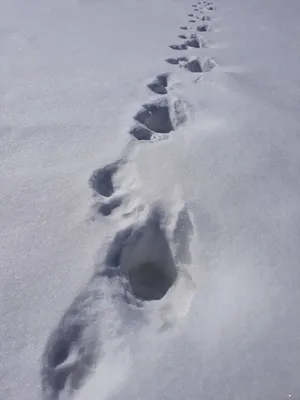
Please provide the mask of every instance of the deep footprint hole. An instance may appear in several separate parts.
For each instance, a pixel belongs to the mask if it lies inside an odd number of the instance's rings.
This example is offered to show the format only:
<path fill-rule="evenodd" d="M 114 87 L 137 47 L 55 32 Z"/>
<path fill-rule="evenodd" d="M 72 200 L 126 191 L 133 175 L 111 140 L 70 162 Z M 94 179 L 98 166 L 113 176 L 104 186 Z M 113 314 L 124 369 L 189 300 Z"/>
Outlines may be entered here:
<path fill-rule="evenodd" d="M 172 65 L 178 65 L 180 64 L 188 61 L 188 58 L 186 57 L 180 57 L 176 58 L 169 58 L 165 59 L 166 62 Z"/>
<path fill-rule="evenodd" d="M 197 29 L 198 31 L 203 32 L 207 32 L 208 30 L 208 25 L 204 23 L 203 24 L 198 26 Z"/>
<path fill-rule="evenodd" d="M 167 94 L 167 90 L 168 82 L 169 75 L 167 74 L 160 74 L 162 75 L 158 75 L 155 80 L 147 85 L 148 88 L 155 93 L 160 95 Z"/>
<path fill-rule="evenodd" d="M 105 167 L 94 172 L 89 181 L 89 183 L 93 190 L 99 194 L 105 197 L 110 197 L 114 192 L 113 179 L 113 175 L 117 172 L 118 168 L 118 164 L 112 164 Z"/>
<path fill-rule="evenodd" d="M 169 47 L 174 50 L 185 50 L 187 49 L 187 45 L 185 44 L 177 44 L 173 45 L 170 45 Z"/>
<path fill-rule="evenodd" d="M 177 270 L 169 242 L 161 225 L 164 215 L 159 208 L 155 208 L 150 214 L 148 219 L 145 224 L 133 232 L 127 240 L 127 242 L 123 248 L 119 259 L 120 263 L 120 270 L 127 278 L 129 282 L 131 291 L 134 296 L 144 301 L 158 300 L 162 299 L 175 282 L 177 278 Z"/>
<path fill-rule="evenodd" d="M 147 141 L 152 139 L 152 134 L 151 130 L 146 127 L 142 125 L 136 125 L 129 131 L 130 135 L 134 136 L 137 140 L 143 141 Z"/>
<path fill-rule="evenodd" d="M 174 282 L 171 276 L 166 273 L 163 266 L 158 263 L 152 262 L 142 262 L 129 270 L 128 276 L 132 291 L 135 296 L 143 300 L 149 301 L 152 300 L 159 300 L 163 298 Z"/>
<path fill-rule="evenodd" d="M 61 339 L 55 344 L 55 349 L 54 347 L 53 352 L 51 355 L 51 366 L 55 368 L 60 365 L 66 361 L 69 355 L 70 351 L 70 346 L 67 340 Z"/>
<path fill-rule="evenodd" d="M 193 73 L 198 73 L 202 72 L 201 64 L 200 63 L 198 59 L 193 59 L 185 64 L 184 67 L 185 68 L 189 71 Z"/>
<path fill-rule="evenodd" d="M 99 210 L 100 214 L 104 216 L 108 216 L 112 214 L 114 210 L 120 206 L 121 206 L 122 202 L 122 199 L 120 198 L 115 198 L 117 199 L 113 199 L 111 202 L 102 204 L 100 205 Z"/>
<path fill-rule="evenodd" d="M 144 105 L 144 109 L 137 113 L 134 119 L 142 124 L 147 128 L 155 132 L 160 133 L 168 133 L 174 130 L 170 117 L 169 109 L 169 105 L 166 103 L 149 104 Z"/>

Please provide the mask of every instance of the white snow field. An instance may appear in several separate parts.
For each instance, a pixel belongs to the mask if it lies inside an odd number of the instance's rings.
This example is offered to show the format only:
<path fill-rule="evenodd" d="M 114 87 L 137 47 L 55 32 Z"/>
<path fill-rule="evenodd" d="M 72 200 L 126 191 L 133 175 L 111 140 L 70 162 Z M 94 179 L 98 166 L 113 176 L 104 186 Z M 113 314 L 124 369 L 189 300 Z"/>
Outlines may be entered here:
<path fill-rule="evenodd" d="M 0 400 L 170 400 L 300 400 L 300 155 L 300 2 L 295 0 L 37 0 L 0 0 L 0 160 L 1 164 L 0 221 L 0 312 Z"/>

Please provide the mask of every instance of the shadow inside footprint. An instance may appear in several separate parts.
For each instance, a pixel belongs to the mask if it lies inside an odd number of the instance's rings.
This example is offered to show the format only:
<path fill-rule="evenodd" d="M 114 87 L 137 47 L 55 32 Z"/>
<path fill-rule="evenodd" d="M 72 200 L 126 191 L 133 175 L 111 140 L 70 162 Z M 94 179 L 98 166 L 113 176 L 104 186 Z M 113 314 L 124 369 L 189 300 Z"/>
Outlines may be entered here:
<path fill-rule="evenodd" d="M 184 43 L 180 44 L 170 45 L 169 47 L 174 50 L 185 50 L 187 49 L 187 45 Z"/>
<path fill-rule="evenodd" d="M 132 301 L 133 297 L 140 305 L 142 301 L 156 301 L 162 299 L 168 292 L 179 278 L 179 270 L 176 263 L 185 264 L 189 263 L 191 259 L 189 248 L 193 227 L 187 209 L 182 209 L 177 216 L 177 221 L 172 238 L 166 232 L 166 220 L 165 211 L 162 207 L 156 206 L 150 210 L 147 218 L 141 223 L 130 227 L 116 234 L 108 250 L 106 257 L 100 267 L 96 264 L 94 274 L 82 292 L 75 299 L 63 316 L 58 325 L 49 338 L 42 357 L 41 376 L 44 399 L 58 400 L 64 398 L 70 398 L 84 383 L 88 375 L 92 373 L 101 355 L 101 345 L 103 338 L 101 334 L 100 323 L 109 330 L 113 330 L 112 337 L 117 337 L 119 333 L 119 325 L 111 324 L 113 317 L 108 312 L 117 310 L 115 301 Z M 180 291 L 180 302 L 190 295 L 188 289 L 187 293 Z M 176 244 L 175 252 L 171 244 Z M 117 314 L 122 319 L 124 315 Z"/>
<path fill-rule="evenodd" d="M 43 390 L 49 399 L 59 399 L 60 393 L 68 384 L 68 391 L 72 392 L 78 389 L 91 369 L 98 357 L 97 338 L 87 340 L 83 339 L 84 333 L 87 328 L 84 322 L 84 318 L 79 314 L 84 312 L 86 298 L 82 298 L 82 296 L 78 296 L 63 317 L 58 327 L 49 338 L 45 351 L 42 358 L 42 368 L 41 373 Z"/>
<path fill-rule="evenodd" d="M 174 242 L 176 246 L 175 257 L 176 262 L 184 264 L 191 264 L 192 258 L 190 248 L 190 244 L 191 238 L 195 232 L 194 227 L 187 209 L 183 208 L 179 213 L 176 225 L 174 232 Z"/>
<path fill-rule="evenodd" d="M 89 181 L 89 183 L 93 190 L 97 193 L 105 197 L 110 197 L 114 192 L 113 180 L 113 176 L 117 171 L 119 167 L 119 163 L 117 162 L 118 163 L 113 163 L 106 166 L 105 167 L 95 171 L 92 175 Z"/>
<path fill-rule="evenodd" d="M 154 92 L 154 93 L 164 95 L 162 94 L 167 94 L 167 88 L 168 84 L 169 74 L 160 74 L 162 75 L 158 75 L 155 80 L 147 85 L 148 88 Z"/>
<path fill-rule="evenodd" d="M 167 133 L 172 132 L 173 128 L 170 117 L 168 101 L 163 101 L 165 102 L 161 102 L 146 104 L 144 105 L 142 110 L 141 110 L 135 115 L 134 119 L 145 126 L 149 129 L 155 132 L 160 133 Z"/>
<path fill-rule="evenodd" d="M 204 16 L 200 19 L 203 21 L 211 21 L 211 17 L 209 16 Z"/>
<path fill-rule="evenodd" d="M 188 61 L 188 58 L 186 57 L 179 57 L 177 58 L 169 58 L 165 59 L 166 62 L 172 65 L 177 65 Z"/>
<path fill-rule="evenodd" d="M 149 132 L 149 137 L 152 132 L 163 134 L 167 134 L 176 129 L 187 121 L 187 111 L 185 102 L 175 97 L 168 98 L 164 97 L 150 103 L 142 105 L 142 107 L 134 117 L 137 122 L 137 126 L 132 129 L 130 133 L 140 140 L 144 140 L 143 132 Z M 141 136 L 136 135 L 138 131 L 142 132 Z M 145 139 L 149 139 L 147 135 Z"/>
<path fill-rule="evenodd" d="M 184 65 L 184 68 L 191 72 L 195 73 L 199 73 L 202 72 L 201 64 L 200 63 L 198 59 L 193 59 L 189 61 Z"/>
<path fill-rule="evenodd" d="M 207 32 L 208 30 L 208 25 L 207 23 L 203 23 L 197 27 L 197 30 L 201 32 Z"/>
<path fill-rule="evenodd" d="M 108 216 L 112 214 L 112 212 L 122 204 L 122 198 L 114 198 L 116 199 L 112 199 L 110 202 L 101 204 L 99 208 L 99 213 L 103 215 L 104 216 Z"/>
<path fill-rule="evenodd" d="M 192 38 L 186 41 L 186 44 L 188 47 L 199 48 L 203 46 L 200 46 L 200 43 L 198 39 L 196 38 Z"/>
<path fill-rule="evenodd" d="M 48 362 L 50 367 L 56 368 L 65 362 L 70 355 L 73 344 L 77 341 L 80 334 L 80 326 L 76 325 L 72 325 L 72 329 L 67 330 L 67 332 L 63 335 L 57 335 L 57 339 L 53 341 L 49 355 Z"/>
<path fill-rule="evenodd" d="M 113 257 L 114 261 L 114 265 L 118 265 L 121 273 L 127 278 L 130 285 L 130 290 L 135 297 L 145 301 L 158 300 L 164 297 L 167 292 L 174 283 L 177 277 L 177 269 L 171 251 L 170 246 L 162 226 L 163 214 L 162 210 L 156 207 L 151 212 L 148 218 L 143 225 L 128 232 L 114 240 L 113 253 L 117 253 L 117 257 Z M 117 244 L 121 247 L 116 251 Z"/>
<path fill-rule="evenodd" d="M 135 296 L 143 300 L 149 301 L 152 300 L 158 300 L 162 298 L 167 292 L 172 285 L 173 281 L 169 275 L 169 274 L 163 271 L 163 267 L 160 263 L 150 262 L 140 262 L 139 264 L 135 265 L 129 270 L 128 275 L 129 281 L 131 285 L 132 291 Z"/>
<path fill-rule="evenodd" d="M 130 129 L 129 134 L 133 136 L 138 140 L 143 141 L 148 141 L 152 139 L 153 133 L 153 132 L 144 126 L 142 125 L 135 125 L 134 127 Z"/>

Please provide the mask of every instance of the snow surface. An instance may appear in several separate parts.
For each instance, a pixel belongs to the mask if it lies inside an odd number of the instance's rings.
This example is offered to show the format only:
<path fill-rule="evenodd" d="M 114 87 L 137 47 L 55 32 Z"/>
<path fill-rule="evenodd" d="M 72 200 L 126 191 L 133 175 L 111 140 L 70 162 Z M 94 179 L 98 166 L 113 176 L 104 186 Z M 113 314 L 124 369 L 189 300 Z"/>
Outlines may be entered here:
<path fill-rule="evenodd" d="M 50 400 L 74 398 L 81 400 L 181 399 L 230 400 L 257 399 L 280 400 L 300 398 L 299 236 L 300 202 L 300 121 L 298 108 L 300 103 L 299 2 L 272 0 L 203 0 L 195 2 L 188 0 L 26 0 L 0 0 L 0 7 L 0 144 L 1 175 L 0 374 L 0 400 Z"/>

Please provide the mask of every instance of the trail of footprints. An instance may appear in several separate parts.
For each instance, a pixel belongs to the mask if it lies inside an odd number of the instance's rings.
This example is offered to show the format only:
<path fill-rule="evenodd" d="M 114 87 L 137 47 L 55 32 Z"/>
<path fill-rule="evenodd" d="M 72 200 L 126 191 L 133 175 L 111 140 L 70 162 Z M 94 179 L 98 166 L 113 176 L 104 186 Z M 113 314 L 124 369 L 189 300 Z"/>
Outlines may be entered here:
<path fill-rule="evenodd" d="M 85 379 L 91 372 L 102 356 L 102 344 L 106 336 L 105 329 L 101 329 L 102 322 L 110 320 L 109 312 L 118 314 L 119 325 L 114 333 L 117 337 L 128 322 L 123 316 L 125 303 L 144 313 L 142 319 L 147 321 L 147 312 L 159 313 L 163 329 L 175 322 L 177 318 L 186 313 L 195 290 L 195 285 L 187 267 L 192 264 L 192 256 L 190 246 L 195 234 L 193 221 L 189 211 L 185 204 L 181 202 L 171 209 L 166 208 L 162 203 L 149 206 L 133 195 L 138 184 L 132 160 L 135 142 L 153 142 L 169 137 L 170 134 L 188 123 L 188 114 L 185 102 L 172 94 L 172 86 L 180 81 L 176 73 L 166 72 L 158 75 L 147 83 L 147 88 L 156 97 L 142 105 L 133 117 L 133 124 L 129 131 L 133 138 L 123 156 L 118 160 L 93 172 L 89 180 L 93 195 L 92 213 L 94 219 L 115 217 L 116 212 L 123 228 L 117 231 L 109 246 L 103 261 L 95 265 L 94 273 L 89 282 L 65 313 L 49 338 L 42 359 L 41 377 L 44 398 L 55 400 L 60 398 L 62 392 L 70 396 L 83 385 Z M 180 68 L 187 73 L 198 74 L 209 72 L 217 66 L 216 62 L 209 58 L 200 59 L 196 56 L 189 55 L 189 51 L 205 49 L 208 45 L 204 36 L 198 36 L 213 29 L 211 12 L 215 9 L 211 0 L 205 0 L 193 5 L 193 10 L 188 15 L 190 25 L 182 25 L 178 36 L 179 42 L 169 46 L 174 53 L 174 57 L 164 59 L 171 68 Z M 178 51 L 183 52 L 183 56 L 175 56 Z"/>

